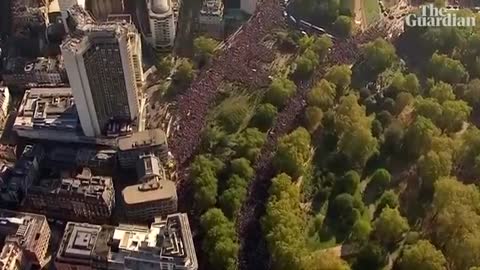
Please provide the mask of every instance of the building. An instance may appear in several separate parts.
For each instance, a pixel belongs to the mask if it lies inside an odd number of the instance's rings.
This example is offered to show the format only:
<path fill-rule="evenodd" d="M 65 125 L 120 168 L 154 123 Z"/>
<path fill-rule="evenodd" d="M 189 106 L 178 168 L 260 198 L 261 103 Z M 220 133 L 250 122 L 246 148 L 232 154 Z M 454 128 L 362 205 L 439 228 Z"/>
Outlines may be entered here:
<path fill-rule="evenodd" d="M 70 270 L 74 269 L 81 270 L 90 270 L 94 269 L 99 270 L 108 270 L 108 256 L 110 249 L 109 243 L 111 242 L 115 228 L 107 225 L 102 226 L 83 223 L 68 222 L 54 262 L 56 270 Z"/>
<path fill-rule="evenodd" d="M 149 227 L 126 225 L 120 225 L 114 232 L 110 256 L 109 257 L 109 269 L 114 270 L 123 270 L 127 269 L 132 270 L 157 269 L 162 270 L 194 270 L 198 269 L 198 264 L 187 215 L 183 213 L 171 214 L 165 219 L 156 219 L 153 224 Z"/>
<path fill-rule="evenodd" d="M 137 168 L 137 173 L 139 177 L 139 184 L 125 187 L 122 192 L 122 196 L 124 201 L 125 214 L 128 219 L 137 221 L 140 220 L 152 220 L 156 217 L 163 216 L 177 212 L 177 201 L 178 201 L 175 184 L 173 182 L 166 179 L 165 172 L 159 160 L 156 156 L 150 154 L 139 157 Z"/>
<path fill-rule="evenodd" d="M 62 54 L 64 58 L 68 76 L 75 100 L 83 132 L 88 137 L 98 137 L 105 134 L 108 126 L 112 121 L 134 123 L 139 120 L 140 107 L 138 87 L 143 82 L 142 57 L 140 37 L 134 25 L 127 21 L 120 21 L 116 20 L 99 23 L 95 22 L 88 12 L 78 6 L 74 6 L 63 16 L 66 27 L 70 35 L 61 45 Z"/>
<path fill-rule="evenodd" d="M 4 244 L 0 254 L 0 270 L 21 270 L 27 268 L 27 263 L 23 254 L 23 251 L 20 245 L 15 242 L 9 242 Z"/>
<path fill-rule="evenodd" d="M 187 215 L 182 213 L 170 214 L 166 219 L 157 219 L 151 226 L 121 225 L 117 228 L 109 226 L 101 226 L 82 223 L 67 223 L 64 235 L 55 259 L 55 266 L 57 270 L 69 270 L 73 269 L 84 270 L 96 269 L 123 270 L 143 270 L 147 269 L 168 270 L 198 270 L 198 264 Z"/>
<path fill-rule="evenodd" d="M 26 64 L 24 70 L 26 73 L 30 73 L 34 74 L 28 78 L 34 78 L 29 84 L 38 85 L 64 85 L 68 83 L 68 79 L 64 65 L 62 59 L 40 57 L 34 62 Z"/>
<path fill-rule="evenodd" d="M 0 86 L 0 109 L 1 113 L 0 115 L 3 114 L 3 116 L 7 116 L 8 114 L 8 107 L 10 103 L 10 95 L 9 88 Z M 1 115 L 0 117 L 1 119 Z"/>
<path fill-rule="evenodd" d="M 112 213 L 113 208 L 115 204 L 115 197 L 113 183 L 111 177 L 93 175 L 88 168 L 83 168 L 82 172 L 72 176 L 47 178 L 37 181 L 29 190 L 29 194 L 25 199 L 23 207 L 29 211 L 45 214 L 50 217 L 65 220 L 98 223 L 103 223 L 108 221 Z"/>
<path fill-rule="evenodd" d="M 203 0 L 202 7 L 200 11 L 199 21 L 200 25 L 200 30 L 209 34 L 215 37 L 223 39 L 224 27 L 224 6 L 222 0 Z"/>
<path fill-rule="evenodd" d="M 166 160 L 168 150 L 166 138 L 166 134 L 160 129 L 154 129 L 134 133 L 129 136 L 125 136 L 117 138 L 118 151 L 117 155 L 121 168 L 134 168 L 140 156 L 152 153 L 162 160 Z"/>
<path fill-rule="evenodd" d="M 120 14 L 125 12 L 125 9 L 124 0 L 91 0 L 87 1 L 87 9 L 90 10 L 95 18 L 101 20 L 106 20 L 110 14 Z"/>
<path fill-rule="evenodd" d="M 60 11 L 62 12 L 66 11 L 75 5 L 78 5 L 82 7 L 83 8 L 85 8 L 85 0 L 57 0 Z"/>
<path fill-rule="evenodd" d="M 62 59 L 41 57 L 31 60 L 19 57 L 8 58 L 3 76 L 6 86 L 31 87 L 42 86 L 59 86 L 68 84 L 68 80 L 66 71 L 62 61 Z"/>
<path fill-rule="evenodd" d="M 172 4 L 172 0 L 147 0 L 147 4 L 149 21 L 150 29 L 152 36 L 152 41 L 153 47 L 157 50 L 168 50 L 173 48 L 175 39 L 176 31 L 176 23 L 175 12 Z"/>
<path fill-rule="evenodd" d="M 34 182 L 38 179 L 39 175 L 40 165 L 45 157 L 45 153 L 43 147 L 37 144 L 38 145 L 27 145 L 22 153 L 20 159 L 16 162 L 14 167 L 9 175 L 2 178 L 0 185 L 0 201 L 2 206 L 13 207 L 17 207 L 27 195 L 30 188 Z"/>
<path fill-rule="evenodd" d="M 108 149 L 101 150 L 89 148 L 82 148 L 77 151 L 76 158 L 76 166 L 86 167 L 90 168 L 96 171 L 111 172 L 115 164 L 116 155 L 116 151 Z"/>
<path fill-rule="evenodd" d="M 80 136 L 80 127 L 78 123 L 78 117 L 74 102 L 73 96 L 70 88 L 34 88 L 26 90 L 18 111 L 13 127 L 18 136 L 26 138 L 50 140 L 54 138 L 58 141 L 74 141 L 75 137 Z"/>
<path fill-rule="evenodd" d="M 43 267 L 47 261 L 47 254 L 51 233 L 45 216 L 28 213 L 15 212 L 4 210 L 0 210 L 0 236 L 2 247 L 2 251 L 0 257 L 0 265 L 5 269 L 29 269 L 31 265 Z"/>
<path fill-rule="evenodd" d="M 240 3 L 240 9 L 244 12 L 250 15 L 252 15 L 255 11 L 257 3 L 258 0 L 241 0 Z"/>

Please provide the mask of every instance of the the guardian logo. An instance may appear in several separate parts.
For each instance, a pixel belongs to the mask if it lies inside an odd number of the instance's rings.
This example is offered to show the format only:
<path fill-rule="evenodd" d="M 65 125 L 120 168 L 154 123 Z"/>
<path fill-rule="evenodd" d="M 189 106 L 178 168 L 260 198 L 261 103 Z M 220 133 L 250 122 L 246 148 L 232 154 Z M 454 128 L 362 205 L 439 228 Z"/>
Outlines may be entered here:
<path fill-rule="evenodd" d="M 410 27 L 472 27 L 476 25 L 475 17 L 469 17 L 457 16 L 457 14 L 449 11 L 445 8 L 440 8 L 436 7 L 432 4 L 424 5 L 421 7 L 421 11 L 420 15 L 416 14 L 410 14 L 405 17 L 406 25 Z"/>

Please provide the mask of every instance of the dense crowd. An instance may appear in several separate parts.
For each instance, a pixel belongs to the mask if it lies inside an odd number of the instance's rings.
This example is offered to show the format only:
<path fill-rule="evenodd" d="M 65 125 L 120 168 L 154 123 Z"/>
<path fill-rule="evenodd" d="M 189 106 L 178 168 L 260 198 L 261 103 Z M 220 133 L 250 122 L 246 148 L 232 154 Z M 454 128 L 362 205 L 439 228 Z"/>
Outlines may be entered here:
<path fill-rule="evenodd" d="M 180 168 L 194 154 L 200 142 L 200 135 L 206 121 L 207 114 L 212 102 L 218 93 L 218 89 L 224 79 L 246 83 L 250 85 L 264 85 L 267 77 L 261 68 L 263 61 L 273 61 L 273 53 L 260 43 L 262 38 L 273 31 L 282 21 L 281 9 L 276 0 L 265 0 L 259 4 L 258 12 L 245 24 L 234 40 L 227 44 L 226 48 L 210 65 L 206 67 L 192 83 L 186 93 L 180 96 L 177 101 L 177 117 L 170 143 L 172 153 L 175 157 Z"/>

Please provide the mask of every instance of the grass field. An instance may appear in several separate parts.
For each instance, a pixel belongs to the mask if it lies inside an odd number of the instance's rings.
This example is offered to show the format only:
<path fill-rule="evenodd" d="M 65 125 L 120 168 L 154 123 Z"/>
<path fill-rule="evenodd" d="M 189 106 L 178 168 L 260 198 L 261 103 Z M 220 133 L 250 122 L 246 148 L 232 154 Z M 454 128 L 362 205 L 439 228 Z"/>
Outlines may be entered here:
<path fill-rule="evenodd" d="M 373 22 L 379 18 L 380 14 L 380 10 L 378 2 L 378 0 L 364 0 L 364 6 L 363 6 L 367 22 L 369 24 Z"/>

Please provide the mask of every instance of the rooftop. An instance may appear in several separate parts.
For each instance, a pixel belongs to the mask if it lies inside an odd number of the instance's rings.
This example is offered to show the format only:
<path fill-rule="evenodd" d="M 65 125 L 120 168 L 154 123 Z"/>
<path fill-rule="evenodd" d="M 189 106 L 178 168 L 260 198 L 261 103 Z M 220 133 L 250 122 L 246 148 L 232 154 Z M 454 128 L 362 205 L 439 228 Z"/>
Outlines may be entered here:
<path fill-rule="evenodd" d="M 118 146 L 121 151 L 125 151 L 129 150 L 145 148 L 152 146 L 166 144 L 166 134 L 160 129 L 150 129 L 152 130 L 147 130 L 139 132 L 134 133 L 131 135 L 118 138 Z"/>
<path fill-rule="evenodd" d="M 201 15 L 221 16 L 223 13 L 223 5 L 222 0 L 203 0 L 203 2 L 202 7 L 200 11 Z"/>
<path fill-rule="evenodd" d="M 31 192 L 38 192 L 58 194 L 61 193 L 77 194 L 98 199 L 102 198 L 109 205 L 112 198 L 111 194 L 113 191 L 113 183 L 111 177 L 103 176 L 98 176 L 92 175 L 91 171 L 87 168 L 83 168 L 82 172 L 73 177 L 57 178 L 50 178 L 42 179 L 35 185 L 31 187 Z"/>
<path fill-rule="evenodd" d="M 66 226 L 62 241 L 58 250 L 56 259 L 60 261 L 65 260 L 74 260 L 79 264 L 83 261 L 88 260 L 96 256 L 106 259 L 109 251 L 109 247 L 108 244 L 113 235 L 114 227 L 106 225 L 102 226 L 83 223 L 68 222 Z"/>
<path fill-rule="evenodd" d="M 160 164 L 160 160 L 156 156 L 152 154 L 147 154 L 149 155 L 144 155 L 140 156 L 136 166 L 137 174 L 141 182 L 147 182 L 147 181 L 155 178 L 158 179 L 163 179 L 165 178 L 163 169 Z"/>
<path fill-rule="evenodd" d="M 33 88 L 29 90 L 26 90 L 15 121 L 14 126 L 16 128 L 39 128 L 58 129 L 76 131 L 80 129 L 79 119 L 75 107 L 73 96 L 70 88 Z"/>
<path fill-rule="evenodd" d="M 83 45 L 87 43 L 88 38 L 93 38 L 97 37 L 106 38 L 104 37 L 114 38 L 133 33 L 137 33 L 135 26 L 126 19 L 122 20 L 115 19 L 104 22 L 96 22 L 90 14 L 83 8 L 77 5 L 75 5 L 68 10 L 69 17 L 66 21 L 70 30 L 70 34 L 64 41 L 61 46 L 62 49 L 68 51 L 76 53 L 84 47 Z"/>
<path fill-rule="evenodd" d="M 188 269 L 197 269 L 198 265 L 187 215 L 183 213 L 168 215 L 166 219 L 156 219 L 154 223 L 149 228 L 145 226 L 120 225 L 115 231 L 113 237 L 113 243 L 118 246 L 120 252 L 116 253 L 112 252 L 110 260 L 126 264 L 128 264 L 128 259 L 141 257 L 141 259 L 150 261 L 158 264 L 167 261 L 171 262 L 174 261 L 176 265 L 181 265 Z M 135 251 L 143 251 L 138 253 Z"/>
<path fill-rule="evenodd" d="M 148 182 L 135 185 L 128 186 L 122 190 L 122 194 L 125 204 L 136 204 L 148 202 L 153 201 L 165 200 L 169 200 L 177 197 L 175 184 L 171 181 L 162 179 L 163 180 L 159 180 L 155 179 Z"/>
<path fill-rule="evenodd" d="M 36 238 L 40 231 L 43 224 L 47 222 L 45 216 L 28 213 L 17 212 L 5 210 L 1 209 L 0 212 L 0 235 L 5 238 L 5 242 L 15 242 L 25 249 L 33 251 L 36 247 Z"/>
<path fill-rule="evenodd" d="M 151 5 L 150 7 L 151 11 L 157 14 L 162 14 L 166 13 L 170 11 L 171 5 L 170 0 L 151 0 Z"/>

